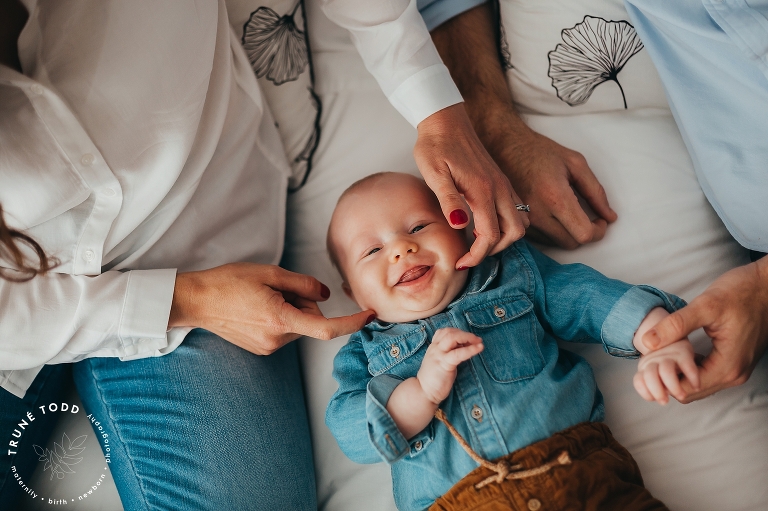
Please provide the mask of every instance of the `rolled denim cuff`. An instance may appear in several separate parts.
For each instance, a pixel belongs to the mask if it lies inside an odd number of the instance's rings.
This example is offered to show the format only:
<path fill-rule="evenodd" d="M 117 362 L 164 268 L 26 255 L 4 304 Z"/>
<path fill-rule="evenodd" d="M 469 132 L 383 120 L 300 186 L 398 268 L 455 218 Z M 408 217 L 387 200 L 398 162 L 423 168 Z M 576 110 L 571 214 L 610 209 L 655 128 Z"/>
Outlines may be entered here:
<path fill-rule="evenodd" d="M 489 0 L 418 0 L 417 5 L 420 13 L 429 31 L 431 31 L 447 21 L 479 5 L 486 3 Z"/>
<path fill-rule="evenodd" d="M 366 403 L 366 411 L 369 439 L 384 461 L 391 464 L 406 456 L 410 451 L 410 445 L 408 441 L 399 430 L 394 420 L 385 407 L 393 391 L 404 380 L 392 375 L 384 374 L 375 377 L 369 381 L 367 388 Z"/>
<path fill-rule="evenodd" d="M 673 312 L 686 304 L 681 299 L 651 286 L 639 285 L 631 288 L 616 302 L 603 323 L 601 334 L 601 338 L 606 352 L 613 356 L 628 358 L 638 358 L 641 354 L 636 349 L 633 344 L 634 335 L 643 320 L 651 310 L 657 307 L 663 307 L 669 312 Z"/>

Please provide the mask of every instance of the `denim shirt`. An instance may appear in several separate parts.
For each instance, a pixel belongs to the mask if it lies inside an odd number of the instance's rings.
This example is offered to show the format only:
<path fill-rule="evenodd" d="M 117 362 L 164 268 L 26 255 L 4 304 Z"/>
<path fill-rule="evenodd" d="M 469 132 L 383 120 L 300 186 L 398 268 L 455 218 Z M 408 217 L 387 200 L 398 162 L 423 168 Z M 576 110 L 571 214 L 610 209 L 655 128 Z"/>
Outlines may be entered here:
<path fill-rule="evenodd" d="M 523 240 L 471 270 L 464 291 L 443 311 L 425 319 L 407 323 L 374 322 L 352 336 L 335 358 L 333 375 L 340 385 L 327 407 L 326 422 L 344 453 L 356 463 L 391 462 L 396 504 L 400 510 L 417 510 L 426 508 L 478 465 L 467 455 L 445 427 L 435 419 L 411 440 L 403 437 L 385 406 L 393 390 L 405 379 L 416 376 L 434 332 L 440 328 L 455 327 L 481 336 L 484 346 L 482 353 L 459 365 L 456 379 L 449 397 L 440 405 L 449 419 L 476 452 L 489 461 L 546 438 L 559 431 L 582 422 L 604 420 L 603 402 L 589 365 L 582 357 L 558 348 L 557 339 L 602 344 L 609 354 L 631 358 L 639 356 L 632 343 L 635 331 L 651 309 L 662 306 L 670 312 L 685 305 L 680 299 L 651 287 L 630 285 L 607 277 L 582 264 L 561 265 L 537 251 Z"/>

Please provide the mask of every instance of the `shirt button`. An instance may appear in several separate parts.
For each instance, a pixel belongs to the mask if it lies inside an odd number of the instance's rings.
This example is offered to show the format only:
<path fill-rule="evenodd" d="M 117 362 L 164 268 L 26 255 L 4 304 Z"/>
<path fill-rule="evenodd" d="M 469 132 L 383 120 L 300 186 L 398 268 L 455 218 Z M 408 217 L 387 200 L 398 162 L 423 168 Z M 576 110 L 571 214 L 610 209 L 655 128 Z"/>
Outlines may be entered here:
<path fill-rule="evenodd" d="M 541 503 L 538 499 L 532 498 L 534 499 L 530 499 L 527 503 L 527 506 L 530 511 L 536 511 L 540 509 L 541 507 Z"/>
<path fill-rule="evenodd" d="M 86 166 L 90 166 L 94 163 L 95 159 L 94 155 L 89 153 L 87 153 L 83 155 L 81 159 L 81 163 Z"/>
<path fill-rule="evenodd" d="M 42 95 L 44 91 L 42 86 L 38 84 L 33 84 L 30 88 L 31 92 L 36 95 Z"/>
<path fill-rule="evenodd" d="M 423 445 L 422 441 L 419 440 L 414 443 L 414 447 L 416 451 L 420 451 L 423 447 Z"/>
<path fill-rule="evenodd" d="M 107 197 L 114 197 L 116 194 L 115 190 L 111 188 L 105 188 L 102 190 L 102 194 Z"/>
<path fill-rule="evenodd" d="M 397 345 L 393 345 L 390 350 L 390 355 L 394 358 L 395 358 L 399 357 L 400 353 L 400 349 Z"/>
<path fill-rule="evenodd" d="M 481 408 L 476 405 L 475 404 L 471 411 L 471 416 L 476 420 L 481 423 L 483 416 L 483 412 Z"/>
<path fill-rule="evenodd" d="M 85 261 L 89 262 L 93 261 L 95 257 L 95 253 L 91 250 L 86 250 L 83 254 L 83 259 L 84 257 Z"/>
<path fill-rule="evenodd" d="M 497 306 L 496 308 L 495 306 L 494 312 L 495 316 L 499 318 L 503 318 L 506 314 L 505 310 Z"/>

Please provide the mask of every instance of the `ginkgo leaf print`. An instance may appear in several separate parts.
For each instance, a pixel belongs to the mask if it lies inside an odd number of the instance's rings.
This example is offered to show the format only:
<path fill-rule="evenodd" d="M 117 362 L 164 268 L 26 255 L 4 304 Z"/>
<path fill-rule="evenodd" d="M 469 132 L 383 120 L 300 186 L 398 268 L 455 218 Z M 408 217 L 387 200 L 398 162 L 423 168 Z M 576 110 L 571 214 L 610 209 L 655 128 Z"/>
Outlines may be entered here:
<path fill-rule="evenodd" d="M 277 85 L 297 79 L 308 65 L 308 52 L 304 32 L 297 27 L 295 21 L 296 12 L 301 4 L 299 0 L 290 13 L 282 16 L 278 15 L 273 9 L 263 6 L 254 11 L 245 26 L 242 40 L 243 46 L 254 70 L 259 79 L 265 76 Z"/>
<path fill-rule="evenodd" d="M 587 101 L 596 87 L 607 81 L 615 81 L 621 92 L 626 110 L 627 104 L 623 89 L 618 80 L 618 75 L 630 58 L 643 49 L 643 45 L 633 26 L 625 21 L 607 21 L 601 18 L 586 15 L 582 22 L 569 29 L 564 29 L 561 35 L 563 42 L 548 54 L 550 64 L 548 73 L 559 98 L 571 106 L 581 105 Z"/>

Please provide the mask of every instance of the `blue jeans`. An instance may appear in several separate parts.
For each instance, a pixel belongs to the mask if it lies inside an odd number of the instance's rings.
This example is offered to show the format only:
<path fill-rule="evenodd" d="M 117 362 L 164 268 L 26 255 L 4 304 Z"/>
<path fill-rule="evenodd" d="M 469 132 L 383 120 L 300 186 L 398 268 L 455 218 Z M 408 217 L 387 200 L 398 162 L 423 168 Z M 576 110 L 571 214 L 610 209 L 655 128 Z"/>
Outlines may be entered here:
<path fill-rule="evenodd" d="M 157 509 L 170 510 L 315 510 L 317 506 L 311 443 L 296 349 L 293 343 L 268 357 L 253 355 L 204 330 L 191 331 L 179 348 L 167 356 L 126 362 L 108 358 L 88 359 L 73 366 L 74 379 L 86 410 L 99 418 L 111 436 L 111 471 L 126 511 Z"/>

